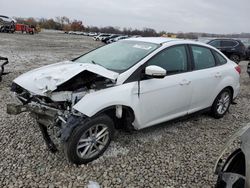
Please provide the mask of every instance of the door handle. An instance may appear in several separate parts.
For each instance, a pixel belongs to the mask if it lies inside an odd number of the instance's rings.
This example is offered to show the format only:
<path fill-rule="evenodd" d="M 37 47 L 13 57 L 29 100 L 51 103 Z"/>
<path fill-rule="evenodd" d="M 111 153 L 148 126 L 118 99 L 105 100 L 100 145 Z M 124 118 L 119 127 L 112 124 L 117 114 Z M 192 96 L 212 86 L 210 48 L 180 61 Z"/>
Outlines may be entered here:
<path fill-rule="evenodd" d="M 215 75 L 216 78 L 221 78 L 222 76 L 223 75 L 219 72 L 218 71 Z"/>
<path fill-rule="evenodd" d="M 190 81 L 189 81 L 185 79 L 181 81 L 180 84 L 181 86 L 186 85 L 188 85 L 192 82 Z"/>

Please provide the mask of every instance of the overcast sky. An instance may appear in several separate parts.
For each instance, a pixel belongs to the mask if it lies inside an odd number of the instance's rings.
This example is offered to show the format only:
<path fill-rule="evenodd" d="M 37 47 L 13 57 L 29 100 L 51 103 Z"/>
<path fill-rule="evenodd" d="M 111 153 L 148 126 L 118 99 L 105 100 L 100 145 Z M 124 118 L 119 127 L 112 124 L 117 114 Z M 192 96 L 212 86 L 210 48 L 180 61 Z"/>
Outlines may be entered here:
<path fill-rule="evenodd" d="M 137 28 L 140 29 L 146 27 L 154 28 L 158 31 L 164 30 L 171 32 L 189 32 L 228 33 L 233 33 L 250 32 L 250 16 L 249 12 L 250 8 L 250 0 L 167 0 L 0 0 L 0 14 L 19 17 L 38 17 L 53 18 L 57 16 L 66 16 L 72 19 L 79 19 L 83 21 L 85 25 L 100 26 L 112 26 Z"/>

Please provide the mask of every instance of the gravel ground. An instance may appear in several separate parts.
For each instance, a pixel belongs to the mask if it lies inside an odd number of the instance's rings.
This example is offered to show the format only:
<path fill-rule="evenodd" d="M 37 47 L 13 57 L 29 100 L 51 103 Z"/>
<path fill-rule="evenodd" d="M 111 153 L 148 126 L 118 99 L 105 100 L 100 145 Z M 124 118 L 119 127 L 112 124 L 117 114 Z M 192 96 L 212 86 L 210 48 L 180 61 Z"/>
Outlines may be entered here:
<path fill-rule="evenodd" d="M 0 187 L 86 187 L 89 181 L 96 181 L 103 187 L 212 187 L 217 177 L 213 175 L 213 168 L 221 147 L 236 130 L 250 122 L 250 95 L 249 84 L 250 80 L 246 72 L 247 62 L 240 62 L 243 71 L 241 81 L 242 86 L 240 95 L 237 101 L 237 105 L 231 106 L 229 113 L 222 119 L 216 120 L 207 115 L 200 115 L 177 122 L 167 123 L 130 134 L 123 132 L 118 132 L 110 147 L 101 158 L 87 165 L 77 166 L 68 163 L 61 152 L 54 155 L 47 151 L 45 145 L 38 128 L 32 119 L 26 113 L 16 116 L 6 115 L 6 103 L 11 102 L 9 87 L 13 79 L 22 73 L 34 68 L 64 60 L 73 58 L 101 45 L 89 38 L 81 36 L 72 36 L 54 33 L 41 33 L 33 36 L 18 34 L 0 34 L 0 56 L 7 56 L 11 63 L 6 67 L 12 73 L 6 76 L 0 84 L 0 146 L 1 150 L 0 161 Z"/>

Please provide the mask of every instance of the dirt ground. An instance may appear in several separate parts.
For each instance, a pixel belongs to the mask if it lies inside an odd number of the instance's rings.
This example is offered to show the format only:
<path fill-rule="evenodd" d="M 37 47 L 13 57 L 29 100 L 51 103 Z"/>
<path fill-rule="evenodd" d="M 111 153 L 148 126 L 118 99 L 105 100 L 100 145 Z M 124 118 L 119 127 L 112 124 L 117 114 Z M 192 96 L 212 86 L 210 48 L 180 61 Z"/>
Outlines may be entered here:
<path fill-rule="evenodd" d="M 87 165 L 77 166 L 68 163 L 61 151 L 56 154 L 48 152 L 35 121 L 26 113 L 16 116 L 6 115 L 6 104 L 12 102 L 9 89 L 12 80 L 19 75 L 27 71 L 44 65 L 72 59 L 103 44 L 88 37 L 69 35 L 58 33 L 47 32 L 35 35 L 11 34 L 0 34 L 0 56 L 9 57 L 10 64 L 5 68 L 12 73 L 4 77 L 0 85 L 0 187 L 86 187 L 90 180 L 97 182 L 103 187 L 214 187 L 216 177 L 213 172 L 213 168 L 221 148 L 231 135 L 239 128 L 250 122 L 250 79 L 246 72 L 247 61 L 239 63 L 242 67 L 241 82 L 241 91 L 236 105 L 231 106 L 229 113 L 223 118 L 218 120 L 214 119 L 208 115 L 198 115 L 191 118 L 173 123 L 167 123 L 130 134 L 121 131 L 117 132 L 114 140 L 109 148 L 101 158 Z"/>

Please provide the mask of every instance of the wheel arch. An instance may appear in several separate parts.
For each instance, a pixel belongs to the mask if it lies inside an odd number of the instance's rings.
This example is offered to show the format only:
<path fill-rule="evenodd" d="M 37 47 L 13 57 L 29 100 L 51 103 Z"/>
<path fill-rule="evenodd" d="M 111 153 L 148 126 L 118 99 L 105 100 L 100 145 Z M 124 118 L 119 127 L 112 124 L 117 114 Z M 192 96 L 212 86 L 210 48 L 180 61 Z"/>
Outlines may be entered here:
<path fill-rule="evenodd" d="M 101 114 L 105 114 L 109 116 L 114 122 L 115 124 L 115 128 L 131 128 L 132 124 L 135 120 L 135 115 L 134 111 L 131 107 L 124 105 L 114 105 L 107 107 L 99 111 L 94 115 L 91 117 L 93 117 L 97 116 Z M 117 109 L 117 107 L 122 109 L 122 115 L 121 117 L 117 117 L 116 113 Z"/>
<path fill-rule="evenodd" d="M 234 90 L 232 86 L 228 86 L 226 87 L 222 90 L 222 91 L 226 89 L 229 89 L 231 93 L 231 99 L 233 102 Z"/>
<path fill-rule="evenodd" d="M 222 171 L 226 172 L 230 172 L 237 173 L 241 175 L 245 176 L 245 155 L 241 149 L 240 148 L 236 150 L 227 158 L 227 159 L 223 166 Z"/>

